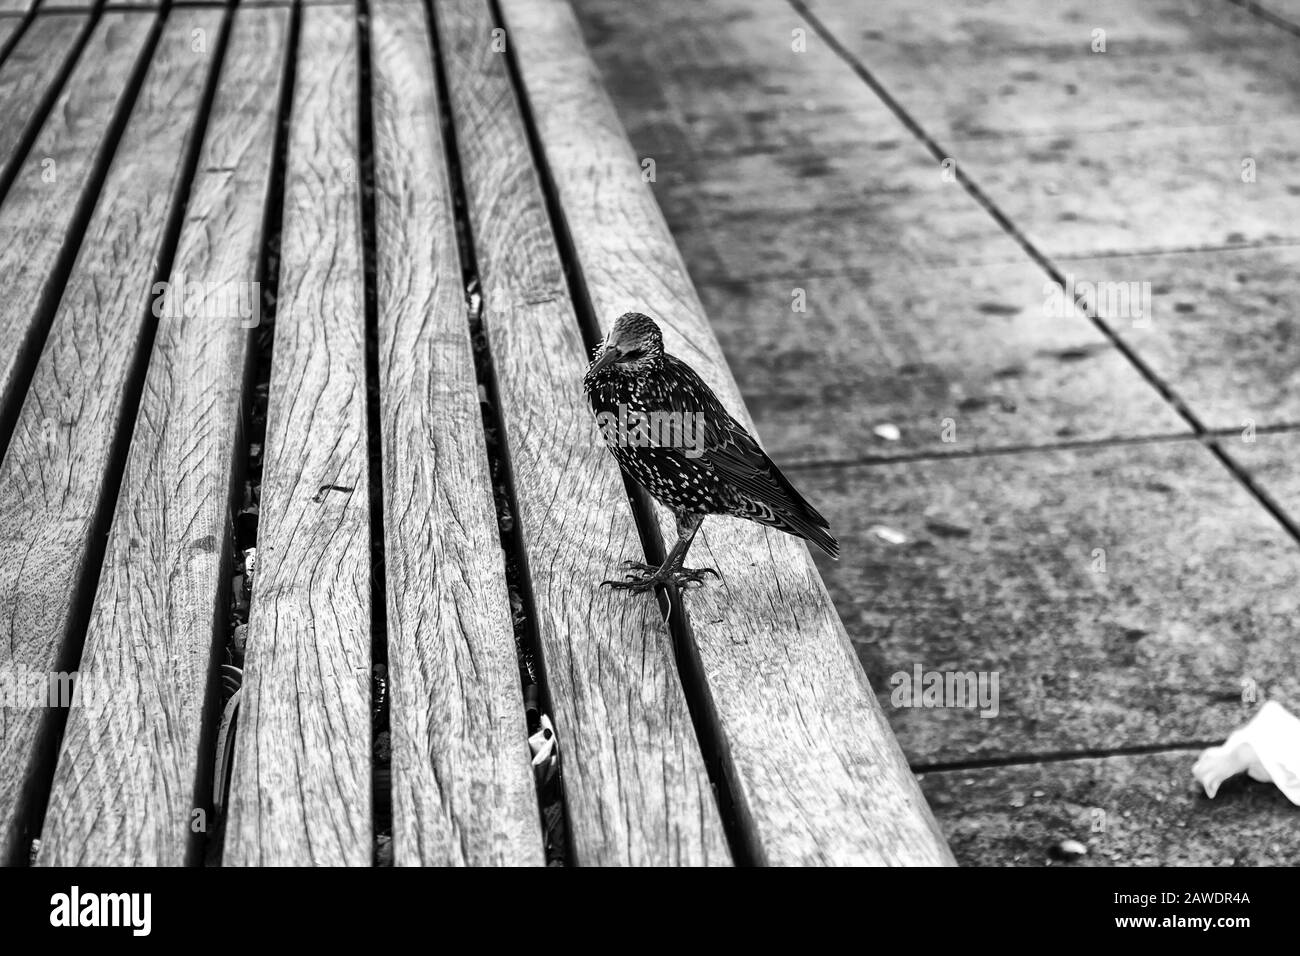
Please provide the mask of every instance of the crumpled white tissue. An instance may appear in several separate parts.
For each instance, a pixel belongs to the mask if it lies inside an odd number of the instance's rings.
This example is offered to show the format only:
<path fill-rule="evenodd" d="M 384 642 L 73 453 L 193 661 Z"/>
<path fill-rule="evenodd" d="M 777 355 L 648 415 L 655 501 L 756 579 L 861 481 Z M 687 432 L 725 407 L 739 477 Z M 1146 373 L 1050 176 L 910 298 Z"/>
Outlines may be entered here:
<path fill-rule="evenodd" d="M 1213 799 L 1224 780 L 1244 770 L 1255 781 L 1274 782 L 1293 804 L 1300 805 L 1300 720 L 1275 701 L 1268 701 L 1247 724 L 1232 733 L 1223 745 L 1205 750 L 1191 770 L 1209 797 Z"/>

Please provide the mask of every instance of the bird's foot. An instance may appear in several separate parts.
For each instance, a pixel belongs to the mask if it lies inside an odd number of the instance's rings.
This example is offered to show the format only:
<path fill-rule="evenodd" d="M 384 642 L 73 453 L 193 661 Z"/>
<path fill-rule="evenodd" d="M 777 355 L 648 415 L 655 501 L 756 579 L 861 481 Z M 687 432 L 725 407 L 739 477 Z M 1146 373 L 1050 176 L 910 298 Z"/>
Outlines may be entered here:
<path fill-rule="evenodd" d="M 720 576 L 716 570 L 711 568 L 694 569 L 690 568 L 660 568 L 637 561 L 627 561 L 622 563 L 621 568 L 629 572 L 622 581 L 607 580 L 602 582 L 602 586 L 609 586 L 614 589 L 627 590 L 637 593 L 652 589 L 655 585 L 672 583 L 684 588 L 694 585 L 703 585 L 706 575 Z"/>

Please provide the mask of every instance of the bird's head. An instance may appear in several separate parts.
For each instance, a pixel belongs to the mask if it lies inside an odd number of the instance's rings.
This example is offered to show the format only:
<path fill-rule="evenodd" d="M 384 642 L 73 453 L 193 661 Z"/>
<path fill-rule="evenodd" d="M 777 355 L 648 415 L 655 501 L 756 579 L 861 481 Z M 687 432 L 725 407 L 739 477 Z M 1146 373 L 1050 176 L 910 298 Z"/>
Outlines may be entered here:
<path fill-rule="evenodd" d="M 629 312 L 620 316 L 596 350 L 588 372 L 588 379 L 611 367 L 633 374 L 638 374 L 651 368 L 660 361 L 664 353 L 662 335 L 656 323 L 645 314 Z"/>

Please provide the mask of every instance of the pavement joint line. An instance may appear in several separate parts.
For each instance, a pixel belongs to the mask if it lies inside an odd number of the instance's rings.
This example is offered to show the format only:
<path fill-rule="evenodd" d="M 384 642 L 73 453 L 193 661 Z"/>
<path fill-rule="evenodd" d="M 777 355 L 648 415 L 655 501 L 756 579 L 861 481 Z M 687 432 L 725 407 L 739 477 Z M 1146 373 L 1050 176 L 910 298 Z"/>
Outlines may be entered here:
<path fill-rule="evenodd" d="M 1243 9 L 1262 20 L 1287 32 L 1300 36 L 1300 25 L 1273 11 L 1261 6 L 1253 0 L 1226 0 L 1230 3 Z"/>
<path fill-rule="evenodd" d="M 780 464 L 784 472 L 894 465 L 918 462 L 936 462 L 1037 453 L 1047 453 L 1083 449 L 1121 447 L 1132 445 L 1201 440 L 1202 436 L 1192 432 L 1143 436 L 1121 437 L 1038 444 L 1012 445 L 946 452 L 926 451 L 888 456 L 865 456 L 860 458 L 795 461 Z"/>
<path fill-rule="evenodd" d="M 1171 753 L 1178 753 L 1201 750 L 1221 745 L 1222 740 L 1177 742 L 1109 748 L 1092 748 L 1075 751 L 1057 751 L 996 757 L 976 758 L 964 761 L 952 761 L 929 764 L 913 764 L 910 768 L 914 774 L 950 773 L 1015 766 L 1031 766 L 1045 764 Z"/>
<path fill-rule="evenodd" d="M 1192 255 L 1244 251 L 1258 249 L 1285 249 L 1300 246 L 1300 238 L 1290 240 L 1261 240 L 1230 244 L 1210 244 L 1197 246 L 1169 247 L 1152 247 L 1132 249 L 1091 251 L 1083 253 L 1071 253 L 1054 257 L 1057 261 L 1068 262 L 1118 258 L 1154 257 L 1178 255 Z"/>
<path fill-rule="evenodd" d="M 915 276 L 919 277 L 936 272 L 969 270 L 979 268 L 996 268 L 1020 264 L 1020 260 L 1000 260 L 983 263 L 937 264 L 931 265 L 908 260 L 905 265 L 899 266 L 889 263 L 883 268 L 847 267 L 842 268 L 801 270 L 797 273 L 780 271 L 756 273 L 700 275 L 695 281 L 696 286 L 748 286 L 799 281 L 810 279 L 858 279 L 880 277 Z M 1213 254 L 1261 249 L 1292 249 L 1300 246 L 1300 239 L 1280 241 L 1260 241 L 1251 243 L 1176 247 L 1153 247 L 1123 250 L 1105 250 L 1075 253 L 1054 257 L 1063 263 L 1087 262 L 1091 260 Z"/>
<path fill-rule="evenodd" d="M 1009 445 L 948 452 L 929 451 L 843 459 L 818 459 L 781 462 L 783 471 L 800 471 L 825 470 L 972 459 L 1036 453 L 1124 447 L 1134 445 L 1196 441 L 1208 447 L 1240 434 L 1240 428 L 1210 429 L 1202 433 L 1189 432 L 1134 436 L 1128 436 L 1037 444 Z M 1290 434 L 1300 430 L 1300 423 L 1285 424 L 1256 427 L 1254 435 Z"/>

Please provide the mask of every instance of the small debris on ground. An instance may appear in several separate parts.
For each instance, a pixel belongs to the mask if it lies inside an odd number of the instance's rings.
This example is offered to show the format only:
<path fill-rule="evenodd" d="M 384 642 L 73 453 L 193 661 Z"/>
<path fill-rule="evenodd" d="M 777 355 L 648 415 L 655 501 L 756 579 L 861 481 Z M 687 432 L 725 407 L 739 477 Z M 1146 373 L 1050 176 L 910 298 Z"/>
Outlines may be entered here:
<path fill-rule="evenodd" d="M 875 525 L 868 529 L 870 533 L 879 539 L 889 544 L 898 545 L 904 544 L 908 540 L 905 534 L 895 529 L 881 525 Z"/>
<path fill-rule="evenodd" d="M 552 771 L 557 759 L 555 734 L 549 716 L 543 714 L 540 718 L 541 727 L 537 732 L 529 737 L 529 745 L 533 756 L 532 764 L 537 775 L 539 784 L 543 783 L 545 779 Z"/>
<path fill-rule="evenodd" d="M 941 519 L 931 519 L 926 522 L 926 529 L 938 537 L 951 538 L 960 538 L 969 537 L 971 533 L 971 528 Z"/>
<path fill-rule="evenodd" d="M 1056 859 L 1071 861 L 1079 859 L 1088 854 L 1087 847 L 1079 841 L 1072 839 L 1063 839 L 1052 846 L 1049 851 L 1049 855 Z"/>
<path fill-rule="evenodd" d="M 1243 771 L 1252 779 L 1261 782 L 1273 782 L 1293 804 L 1300 805 L 1300 720 L 1277 701 L 1267 701 L 1248 723 L 1231 734 L 1223 745 L 1205 750 L 1193 766 L 1192 773 L 1203 787 L 1207 796 L 1213 800 L 1224 780 Z"/>

